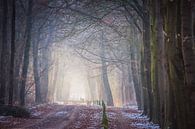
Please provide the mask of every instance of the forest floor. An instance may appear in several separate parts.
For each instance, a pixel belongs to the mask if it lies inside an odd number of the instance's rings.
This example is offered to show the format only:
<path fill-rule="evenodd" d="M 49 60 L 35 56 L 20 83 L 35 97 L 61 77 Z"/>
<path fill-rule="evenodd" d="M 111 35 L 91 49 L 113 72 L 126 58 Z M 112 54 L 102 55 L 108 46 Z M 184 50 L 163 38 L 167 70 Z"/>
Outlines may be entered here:
<path fill-rule="evenodd" d="M 98 106 L 94 106 L 72 105 L 65 105 L 45 104 L 43 105 L 39 105 L 32 107 L 28 108 L 31 112 L 31 117 L 29 118 L 17 118 L 10 116 L 0 116 L 0 129 L 103 129 L 101 124 L 102 116 L 102 108 Z M 124 108 L 108 107 L 106 111 L 109 123 L 109 129 L 159 129 L 159 126 L 151 123 L 146 116 L 142 116 L 140 110 L 139 112 L 136 108 L 132 108 L 130 107 Z"/>

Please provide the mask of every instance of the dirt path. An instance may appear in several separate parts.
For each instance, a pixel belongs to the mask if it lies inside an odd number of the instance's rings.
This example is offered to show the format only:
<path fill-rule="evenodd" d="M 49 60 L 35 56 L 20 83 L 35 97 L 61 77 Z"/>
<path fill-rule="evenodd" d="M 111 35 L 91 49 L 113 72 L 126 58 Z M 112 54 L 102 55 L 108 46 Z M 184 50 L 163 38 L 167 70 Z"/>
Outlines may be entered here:
<path fill-rule="evenodd" d="M 21 118 L 17 118 L 9 117 L 6 119 L 1 119 L 0 117 L 0 129 L 101 129 L 102 127 L 101 123 L 102 119 L 102 108 L 97 106 L 91 107 L 93 106 L 63 105 L 47 105 L 45 106 L 39 107 L 32 110 L 33 117 L 27 119 Z M 108 117 L 109 125 L 109 129 L 159 129 L 159 126 L 153 124 L 149 122 L 147 117 L 141 115 L 141 112 L 134 108 L 118 108 L 110 107 L 109 109 L 108 107 L 106 112 Z"/>
<path fill-rule="evenodd" d="M 75 115 L 77 111 L 77 106 L 69 105 L 66 106 L 62 105 L 42 105 L 44 106 L 36 107 L 31 109 L 32 117 L 30 118 L 21 118 L 7 117 L 0 119 L 0 129 L 62 129 L 70 123 Z"/>
<path fill-rule="evenodd" d="M 75 120 L 72 118 L 76 118 L 74 116 L 76 113 L 78 109 L 76 108 L 78 107 L 72 106 L 65 106 L 65 107 L 60 109 L 56 111 L 51 113 L 51 114 L 37 122 L 32 124 L 33 125 L 29 125 L 22 128 L 25 129 L 62 129 L 66 127 L 72 120 Z"/>

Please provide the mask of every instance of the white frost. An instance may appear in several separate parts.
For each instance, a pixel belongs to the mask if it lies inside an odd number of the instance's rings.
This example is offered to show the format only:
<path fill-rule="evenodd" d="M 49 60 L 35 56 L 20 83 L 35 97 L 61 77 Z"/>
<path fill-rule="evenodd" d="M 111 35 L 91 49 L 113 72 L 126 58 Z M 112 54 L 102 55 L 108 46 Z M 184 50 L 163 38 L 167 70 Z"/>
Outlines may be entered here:
<path fill-rule="evenodd" d="M 132 123 L 131 126 L 136 127 L 142 129 L 142 128 L 144 129 L 148 128 L 146 129 L 159 129 L 160 127 L 158 125 L 150 123 Z"/>
<path fill-rule="evenodd" d="M 130 113 L 122 112 L 122 115 L 128 118 L 133 119 L 148 119 L 147 116 L 142 116 L 141 114 L 135 113 Z"/>
<path fill-rule="evenodd" d="M 68 113 L 65 111 L 62 111 L 58 112 L 54 115 L 60 117 L 66 115 Z"/>
<path fill-rule="evenodd" d="M 31 115 L 33 116 L 39 116 L 43 113 L 41 112 L 36 112 Z"/>

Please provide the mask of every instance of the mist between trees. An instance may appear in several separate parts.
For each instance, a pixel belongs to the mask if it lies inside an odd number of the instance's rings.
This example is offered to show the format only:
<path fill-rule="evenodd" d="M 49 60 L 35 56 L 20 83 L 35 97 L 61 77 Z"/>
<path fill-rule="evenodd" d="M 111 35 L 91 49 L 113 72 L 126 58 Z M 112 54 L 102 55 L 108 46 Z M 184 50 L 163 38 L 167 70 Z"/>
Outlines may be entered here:
<path fill-rule="evenodd" d="M 137 105 L 140 110 L 154 122 L 160 124 L 161 128 L 186 129 L 194 128 L 195 118 L 195 66 L 194 44 L 195 24 L 194 1 L 184 0 L 82 0 L 1 0 L 0 3 L 0 72 L 0 105 L 6 105 L 6 104 L 23 106 L 44 103 L 83 104 L 94 105 L 103 100 L 107 106 L 124 106 Z"/>

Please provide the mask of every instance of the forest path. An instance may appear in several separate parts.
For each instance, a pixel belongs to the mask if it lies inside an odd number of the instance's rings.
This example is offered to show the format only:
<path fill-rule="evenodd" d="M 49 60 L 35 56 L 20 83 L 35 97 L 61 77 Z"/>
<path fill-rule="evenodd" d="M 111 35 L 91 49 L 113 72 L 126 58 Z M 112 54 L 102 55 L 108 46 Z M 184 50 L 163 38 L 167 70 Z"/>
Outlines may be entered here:
<path fill-rule="evenodd" d="M 61 108 L 58 110 L 53 110 L 55 111 L 51 113 L 39 121 L 29 126 L 29 125 L 25 127 L 22 128 L 25 129 L 65 129 L 63 128 L 69 125 L 67 124 L 70 124 L 74 119 L 78 109 L 76 106 L 66 106 L 62 108 Z"/>
<path fill-rule="evenodd" d="M 43 106 L 31 108 L 32 116 L 32 118 L 25 119 L 23 118 L 18 118 L 10 117 L 3 119 L 0 118 L 0 129 L 101 129 L 102 113 L 102 108 L 99 106 L 93 106 L 71 105 L 43 105 Z M 129 107 L 131 108 L 124 108 L 108 107 L 106 111 L 109 123 L 109 129 L 159 129 L 159 126 L 154 124 L 150 123 L 147 117 L 141 115 L 141 111 L 139 111 L 135 108 Z"/>

